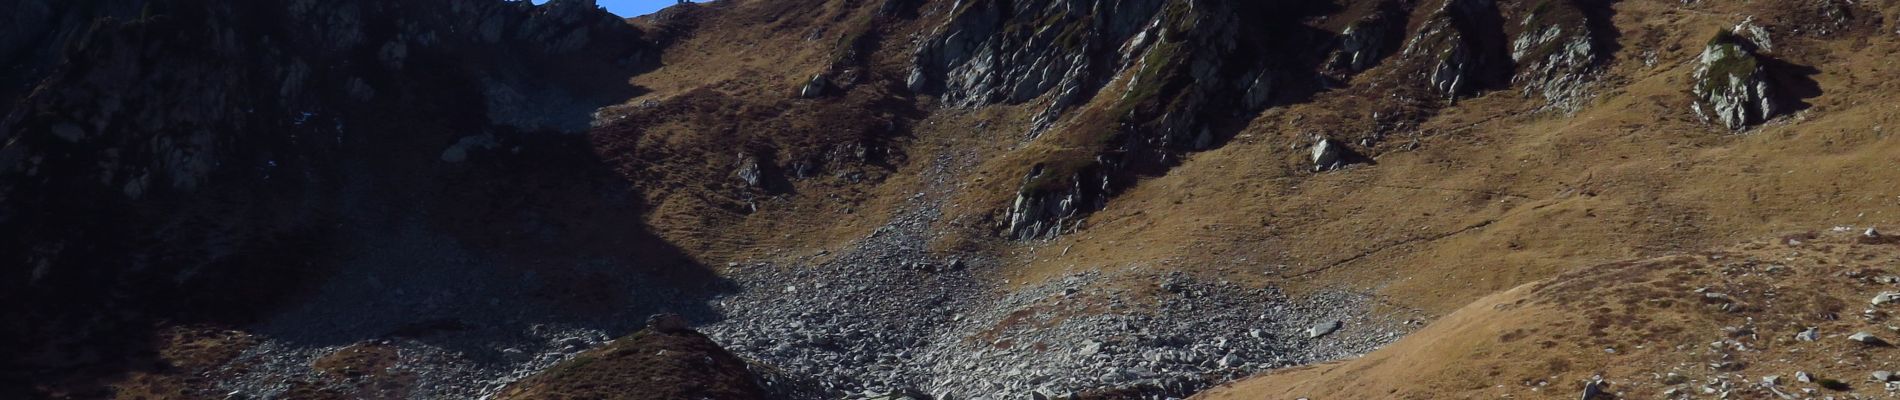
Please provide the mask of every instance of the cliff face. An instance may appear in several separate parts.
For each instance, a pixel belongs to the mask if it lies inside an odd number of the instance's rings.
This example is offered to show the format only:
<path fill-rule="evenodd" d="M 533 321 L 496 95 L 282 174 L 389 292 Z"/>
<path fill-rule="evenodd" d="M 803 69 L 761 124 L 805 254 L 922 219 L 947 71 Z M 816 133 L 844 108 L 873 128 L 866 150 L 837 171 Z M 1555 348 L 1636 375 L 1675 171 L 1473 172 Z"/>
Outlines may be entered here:
<path fill-rule="evenodd" d="M 1327 12 L 1325 5 L 1296 2 L 1242 3 L 1201 1 L 1102 2 L 1077 1 L 975 2 L 958 5 L 918 50 L 906 83 L 914 91 L 939 95 L 946 104 L 959 107 L 1022 103 L 1045 97 L 1023 137 L 1030 140 L 1048 133 L 1073 146 L 1069 154 L 1037 162 L 1030 170 L 1015 171 L 1025 178 L 1005 218 L 1002 235 L 1022 239 L 1048 237 L 1070 228 L 1075 218 L 1094 210 L 1135 177 L 1167 169 L 1182 154 L 1216 147 L 1244 120 L 1281 98 L 1296 98 L 1313 90 L 1319 54 L 1300 44 L 1332 40 L 1293 21 Z"/>
<path fill-rule="evenodd" d="M 1161 173 L 1187 154 L 1219 147 L 1253 116 L 1279 102 L 1302 101 L 1379 65 L 1390 65 L 1371 78 L 1401 95 L 1374 103 L 1413 109 L 1400 118 L 1420 118 L 1453 101 L 1519 83 L 1525 95 L 1539 95 L 1558 108 L 1573 109 L 1588 97 L 1584 89 L 1602 56 L 1596 6 L 1570 2 L 1511 5 L 1509 22 L 1494 1 L 1372 1 L 1335 5 L 1301 2 L 1238 3 L 1205 1 L 1177 1 L 1153 3 L 1013 2 L 1007 11 L 985 1 L 962 4 L 919 50 L 907 84 L 915 90 L 939 94 L 947 104 L 966 107 L 995 103 L 1020 103 L 1049 94 L 1024 137 L 1056 135 L 1062 149 L 1017 171 L 1024 182 L 999 223 L 1002 235 L 1019 239 L 1048 238 L 1070 228 L 1138 178 Z M 1312 28 L 1306 20 L 1346 20 L 1338 31 Z"/>
<path fill-rule="evenodd" d="M 328 273 L 344 234 L 362 223 L 362 210 L 386 203 L 447 219 L 532 210 L 472 211 L 419 199 L 462 196 L 483 182 L 517 179 L 483 170 L 491 165 L 568 158 L 587 152 L 571 133 L 587 128 L 594 109 L 637 93 L 624 79 L 655 62 L 656 45 L 639 30 L 585 1 L 557 1 L 541 7 L 522 2 L 444 1 L 399 2 L 298 0 L 242 2 L 177 0 L 80 2 L 27 0 L 12 3 L 0 48 L 6 56 L 0 143 L 0 290 L 6 319 L 44 323 L 7 325 L 7 343 L 33 343 L 7 362 L 69 366 L 98 361 L 99 355 L 77 356 L 45 341 L 78 344 L 151 318 L 222 318 L 246 315 Z M 560 174 L 586 177 L 585 162 L 567 162 L 581 169 Z"/>

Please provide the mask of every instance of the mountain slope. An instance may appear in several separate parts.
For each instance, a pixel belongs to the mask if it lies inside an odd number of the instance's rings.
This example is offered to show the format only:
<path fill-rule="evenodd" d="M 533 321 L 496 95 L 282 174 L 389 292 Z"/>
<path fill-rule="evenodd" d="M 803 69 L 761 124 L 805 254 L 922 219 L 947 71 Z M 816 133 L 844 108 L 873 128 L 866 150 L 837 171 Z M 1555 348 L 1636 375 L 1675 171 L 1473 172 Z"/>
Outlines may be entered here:
<path fill-rule="evenodd" d="M 1816 226 L 1893 224 L 1895 81 L 1900 8 L 1888 3 L 1811 0 L 1716 2 L 1557 0 L 1141 0 L 728 0 L 679 6 L 623 22 L 582 1 L 447 0 L 413 3 L 171 0 L 80 3 L 24 1 L 0 44 L 8 56 L 0 133 L 1 316 L 46 324 L 10 324 L 0 334 L 21 344 L 1 379 L 28 397 L 136 397 L 144 387 L 187 395 L 437 398 L 490 395 L 603 347 L 626 347 L 646 314 L 677 311 L 737 357 L 769 366 L 827 398 L 892 394 L 1008 398 L 1069 393 L 1181 396 L 1254 373 L 1363 355 L 1436 319 L 1426 338 L 1471 319 L 1541 325 L 1550 314 L 1473 316 L 1473 303 L 1526 294 L 1518 287 L 1616 260 L 1675 254 Z M 1270 387 L 1311 387 L 1337 378 L 1297 372 L 1269 376 Z M 1403 382 L 1411 371 L 1370 369 L 1378 382 Z M 581 370 L 611 386 L 619 374 Z M 1425 393 L 1396 383 L 1362 388 Z M 1579 380 L 1569 368 L 1538 379 Z"/>
<path fill-rule="evenodd" d="M 1196 399 L 1331 398 L 1577 398 L 1587 383 L 1600 379 L 1602 391 L 1620 398 L 1692 398 L 1715 394 L 1740 398 L 1811 397 L 1872 398 L 1890 392 L 1884 382 L 1868 382 L 1872 372 L 1896 369 L 1891 345 L 1868 345 L 1849 339 L 1859 332 L 1890 339 L 1897 335 L 1888 325 L 1892 303 L 1870 305 L 1868 300 L 1895 290 L 1895 241 L 1890 237 L 1865 237 L 1856 229 L 1842 228 L 1822 234 L 1804 233 L 1699 252 L 1591 266 L 1482 298 L 1389 346 L 1358 359 L 1283 370 L 1204 392 Z"/>

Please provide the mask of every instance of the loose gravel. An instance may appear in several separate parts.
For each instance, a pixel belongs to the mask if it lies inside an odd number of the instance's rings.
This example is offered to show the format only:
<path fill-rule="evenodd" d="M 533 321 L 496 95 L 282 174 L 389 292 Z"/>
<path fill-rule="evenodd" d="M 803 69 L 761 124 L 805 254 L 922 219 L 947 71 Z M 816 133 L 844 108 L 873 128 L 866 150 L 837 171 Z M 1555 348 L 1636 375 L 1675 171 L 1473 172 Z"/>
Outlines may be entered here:
<path fill-rule="evenodd" d="M 1182 397 L 1209 386 L 1266 370 L 1363 354 L 1399 337 L 1404 325 L 1364 319 L 1371 301 L 1364 296 L 1335 291 L 1294 300 L 1277 291 L 1203 280 L 1184 274 L 1145 275 L 1146 265 L 1079 273 L 1012 291 L 996 277 L 997 260 L 970 254 L 934 254 L 923 248 L 935 232 L 931 227 L 951 190 L 943 177 L 952 176 L 951 159 L 938 158 L 929 189 L 912 198 L 890 224 L 833 256 L 825 254 L 789 262 L 751 264 L 731 274 L 744 290 L 714 302 L 726 319 L 700 328 L 732 351 L 800 377 L 810 378 L 827 391 L 812 398 L 871 398 L 905 393 L 943 399 L 1005 399 L 1055 396 L 1095 389 L 1119 388 L 1158 397 Z M 1113 278 L 1151 279 L 1157 285 L 1152 296 L 1106 284 Z M 1321 322 L 1342 324 L 1338 332 L 1310 338 L 1305 329 Z"/>
<path fill-rule="evenodd" d="M 925 176 L 925 190 L 911 197 L 886 226 L 837 251 L 735 265 L 728 274 L 737 290 L 708 300 L 634 282 L 618 290 L 637 294 L 611 312 L 582 316 L 547 315 L 551 305 L 522 300 L 541 277 L 479 259 L 446 239 L 412 231 L 386 235 L 354 253 L 364 254 L 302 306 L 252 328 L 260 342 L 219 373 L 230 398 L 281 398 L 294 382 L 331 382 L 326 389 L 361 394 L 356 383 L 322 378 L 312 365 L 319 358 L 366 343 L 394 348 L 399 359 L 391 371 L 413 379 L 415 387 L 401 398 L 488 398 L 510 383 L 639 328 L 648 313 L 671 310 L 708 323 L 698 328 L 738 355 L 756 361 L 782 396 L 798 399 L 869 398 L 899 394 L 940 399 L 1017 399 L 1110 389 L 1157 398 L 1183 397 L 1206 387 L 1266 370 L 1363 354 L 1397 338 L 1408 326 L 1368 316 L 1372 299 L 1349 292 L 1324 292 L 1294 299 L 1280 292 L 1177 273 L 1157 273 L 1148 265 L 1127 265 L 1082 272 L 1019 288 L 1000 278 L 1002 261 L 982 254 L 947 254 L 928 251 L 943 204 L 955 191 L 952 179 L 975 162 L 967 157 L 938 156 Z M 1315 337 L 1307 329 L 1336 322 L 1337 331 Z M 365 337 L 366 333 L 423 330 L 413 335 Z"/>

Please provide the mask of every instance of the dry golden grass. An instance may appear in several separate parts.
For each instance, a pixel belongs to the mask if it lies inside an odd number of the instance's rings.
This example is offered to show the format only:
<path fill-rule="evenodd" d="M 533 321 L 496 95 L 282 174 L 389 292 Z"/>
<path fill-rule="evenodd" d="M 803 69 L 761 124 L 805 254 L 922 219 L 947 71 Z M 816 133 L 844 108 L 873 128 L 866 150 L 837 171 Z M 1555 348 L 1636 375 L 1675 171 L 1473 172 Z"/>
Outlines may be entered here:
<path fill-rule="evenodd" d="M 1806 100 L 1812 107 L 1738 136 L 1697 121 L 1689 109 L 1688 77 L 1705 36 L 1752 13 L 1735 5 L 1704 4 L 1685 11 L 1675 2 L 1617 2 L 1616 25 L 1624 42 L 1592 105 L 1573 116 L 1536 111 L 1536 103 L 1508 90 L 1461 102 L 1419 124 L 1417 150 L 1401 150 L 1410 137 L 1392 137 L 1374 150 L 1378 163 L 1320 175 L 1304 172 L 1304 138 L 1313 133 L 1359 135 L 1382 89 L 1365 84 L 1323 94 L 1312 102 L 1268 111 L 1225 147 L 1193 155 L 1164 176 L 1143 181 L 1090 218 L 1083 232 L 1022 250 L 1019 279 L 1033 281 L 1074 269 L 1173 259 L 1172 268 L 1233 271 L 1294 289 L 1344 287 L 1376 292 L 1401 305 L 1443 314 L 1479 297 L 1584 265 L 1631 257 L 1697 249 L 1785 230 L 1846 224 L 1891 224 L 1900 211 L 1891 159 L 1899 144 L 1884 133 L 1900 114 L 1900 106 L 1881 100 L 1900 83 L 1880 78 L 1894 69 L 1895 38 L 1870 27 L 1826 37 L 1787 35 L 1777 39 L 1779 55 L 1796 64 L 1819 66 L 1820 95 Z M 1642 61 L 1656 50 L 1654 66 Z"/>
<path fill-rule="evenodd" d="M 646 330 L 621 338 L 602 348 L 582 353 L 541 373 L 510 385 L 495 397 L 501 399 L 761 399 L 767 395 L 741 360 L 726 352 L 705 336 L 691 332 L 668 334 Z"/>
<path fill-rule="evenodd" d="M 1861 312 L 1876 293 L 1890 289 L 1900 251 L 1894 240 L 1864 241 L 1851 231 L 1818 236 L 1805 234 L 1732 246 L 1719 250 L 1592 266 L 1482 298 L 1390 346 L 1357 359 L 1283 370 L 1211 390 L 1197 399 L 1528 398 L 1575 398 L 1585 381 L 1600 375 L 1621 398 L 1661 398 L 1668 389 L 1700 394 L 1703 387 L 1729 381 L 1740 398 L 1768 398 L 1773 394 L 1755 384 L 1764 376 L 1781 375 L 1784 393 L 1813 389 L 1820 395 L 1878 395 L 1886 391 L 1878 384 L 1865 382 L 1870 371 L 1895 369 L 1897 349 L 1852 343 L 1845 337 L 1859 330 L 1894 338 L 1888 317 L 1864 318 Z M 1850 384 L 1849 390 L 1834 390 L 1794 380 L 1797 371 Z M 1794 334 L 1813 326 L 1822 334 L 1818 342 L 1797 341 Z"/>
<path fill-rule="evenodd" d="M 213 379 L 224 376 L 218 369 L 235 359 L 243 352 L 255 344 L 254 339 L 244 333 L 211 326 L 185 325 L 168 327 L 158 330 L 154 338 L 158 354 L 124 360 L 131 368 L 122 376 L 110 377 L 109 394 L 87 394 L 83 393 L 65 394 L 76 397 L 98 397 L 118 399 L 161 399 L 206 397 L 214 395 Z"/>

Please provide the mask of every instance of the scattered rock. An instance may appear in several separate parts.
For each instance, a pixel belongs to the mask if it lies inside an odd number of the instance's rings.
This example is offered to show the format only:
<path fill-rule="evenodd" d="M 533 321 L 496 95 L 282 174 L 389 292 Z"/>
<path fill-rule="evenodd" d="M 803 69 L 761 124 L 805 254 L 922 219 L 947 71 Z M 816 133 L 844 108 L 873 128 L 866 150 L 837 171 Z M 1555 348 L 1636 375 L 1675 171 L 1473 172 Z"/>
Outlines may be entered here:
<path fill-rule="evenodd" d="M 1688 382 L 1688 377 L 1672 372 L 1670 372 L 1664 376 L 1662 383 L 1669 385 L 1676 385 Z"/>
<path fill-rule="evenodd" d="M 1104 343 L 1092 341 L 1083 345 L 1078 349 L 1076 354 L 1083 357 L 1092 356 L 1099 353 L 1102 349 Z"/>
<path fill-rule="evenodd" d="M 1343 322 L 1339 320 L 1327 320 L 1309 327 L 1305 331 L 1308 338 L 1319 338 L 1330 334 L 1338 330 L 1343 326 Z"/>
<path fill-rule="evenodd" d="M 733 174 L 748 187 L 761 187 L 764 174 L 762 166 L 759 160 L 755 157 L 749 154 L 742 153 L 739 157 L 735 170 Z"/>
<path fill-rule="evenodd" d="M 1585 384 L 1581 396 L 1581 400 L 1592 400 L 1602 397 L 1606 395 L 1603 388 L 1606 385 L 1602 379 L 1593 379 Z"/>
<path fill-rule="evenodd" d="M 1229 355 L 1224 356 L 1218 360 L 1217 365 L 1221 368 L 1231 368 L 1238 367 L 1244 362 L 1238 357 L 1229 353 Z"/>
<path fill-rule="evenodd" d="M 1343 165 L 1344 153 L 1340 143 L 1329 138 L 1321 136 L 1315 136 L 1315 142 L 1311 148 L 1311 157 L 1314 171 L 1319 172 L 1337 169 Z"/>
<path fill-rule="evenodd" d="M 1858 332 L 1849 336 L 1848 339 L 1857 342 L 1868 345 L 1877 346 L 1885 346 L 1890 343 L 1867 332 Z"/>
<path fill-rule="evenodd" d="M 1207 386 L 1272 369 L 1361 354 L 1397 337 L 1374 326 L 1331 333 L 1324 346 L 1314 346 L 1298 336 L 1302 321 L 1358 315 L 1363 299 L 1351 294 L 1327 294 L 1315 300 L 1291 301 L 1276 291 L 1202 280 L 1184 273 L 1157 277 L 1171 287 L 1153 301 L 1132 301 L 1124 291 L 1093 285 L 1111 271 L 1090 271 L 1002 291 L 992 290 L 984 269 L 998 262 L 981 254 L 941 253 L 920 246 L 942 232 L 932 225 L 952 194 L 950 177 L 978 160 L 940 156 L 923 176 L 926 186 L 874 234 L 830 251 L 833 256 L 779 264 L 770 261 L 732 272 L 730 278 L 743 289 L 716 302 L 721 320 L 695 328 L 739 354 L 824 387 L 821 395 L 794 398 L 864 398 L 861 394 L 917 385 L 936 395 L 953 394 L 960 400 L 1005 393 L 1020 399 L 1037 390 L 1047 395 L 1104 387 L 1132 387 L 1157 396 L 1183 398 Z M 962 340 L 979 332 L 995 336 L 995 340 Z M 1118 311 L 1089 310 L 1100 304 Z M 1020 319 L 1020 324 L 998 323 Z"/>
<path fill-rule="evenodd" d="M 1871 375 L 1872 380 L 1876 382 L 1891 382 L 1895 381 L 1895 373 L 1890 371 L 1874 371 Z"/>
<path fill-rule="evenodd" d="M 1872 298 L 1871 304 L 1877 306 L 1883 305 L 1891 303 L 1900 302 L 1900 292 L 1881 292 Z"/>
<path fill-rule="evenodd" d="M 1818 327 L 1808 327 L 1807 329 L 1795 335 L 1795 338 L 1800 341 L 1806 341 L 1810 342 L 1818 340 Z"/>
<path fill-rule="evenodd" d="M 820 97 L 825 95 L 830 84 L 829 79 L 823 74 L 819 74 L 814 76 L 799 90 L 799 97 L 808 99 Z"/>

